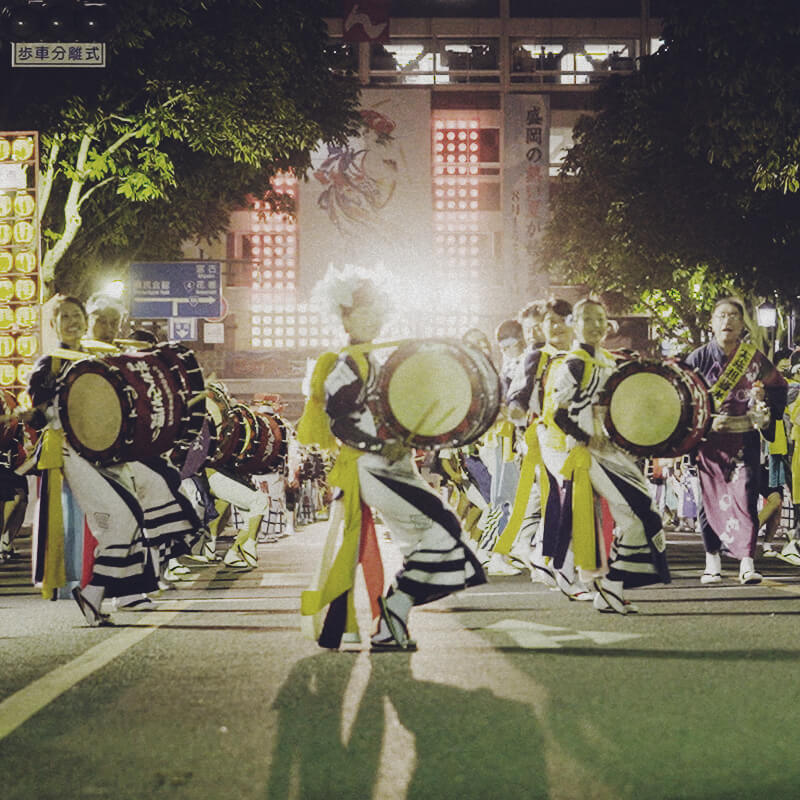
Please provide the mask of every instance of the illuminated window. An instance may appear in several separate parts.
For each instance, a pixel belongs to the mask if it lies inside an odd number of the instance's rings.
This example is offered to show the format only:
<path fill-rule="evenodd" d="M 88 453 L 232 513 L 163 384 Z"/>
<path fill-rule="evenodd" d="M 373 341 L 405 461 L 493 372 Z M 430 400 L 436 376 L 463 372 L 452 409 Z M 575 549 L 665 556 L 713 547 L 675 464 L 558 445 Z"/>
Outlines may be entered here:
<path fill-rule="evenodd" d="M 511 82 L 574 84 L 586 84 L 601 81 L 612 72 L 631 72 L 635 69 L 636 42 L 632 40 L 622 40 L 600 41 L 575 38 L 560 38 L 543 40 L 513 40 L 511 46 Z"/>
<path fill-rule="evenodd" d="M 295 219 L 271 211 L 265 201 L 256 201 L 250 211 L 250 231 L 244 236 L 243 251 L 250 260 L 252 299 L 253 316 L 251 322 L 251 344 L 254 348 L 291 346 L 285 344 L 295 333 L 293 321 L 285 326 L 282 316 L 280 326 L 273 328 L 273 324 L 285 309 L 293 309 L 297 302 L 295 291 L 295 270 L 287 270 L 291 254 L 291 266 L 295 267 L 294 256 L 297 246 L 297 227 Z M 297 201 L 297 179 L 292 175 L 283 173 L 273 178 L 273 189 L 287 195 Z"/>
<path fill-rule="evenodd" d="M 489 82 L 499 82 L 499 40 L 495 38 L 476 38 L 444 39 L 433 37 L 416 39 L 393 38 L 389 43 L 374 43 L 370 50 L 370 82 L 375 83 L 434 84 Z"/>

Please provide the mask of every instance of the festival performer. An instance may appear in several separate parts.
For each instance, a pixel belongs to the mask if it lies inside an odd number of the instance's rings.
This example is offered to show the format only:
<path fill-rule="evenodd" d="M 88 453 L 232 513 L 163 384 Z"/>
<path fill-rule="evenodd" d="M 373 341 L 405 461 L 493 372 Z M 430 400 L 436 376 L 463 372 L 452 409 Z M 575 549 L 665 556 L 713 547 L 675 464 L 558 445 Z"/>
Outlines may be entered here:
<path fill-rule="evenodd" d="M 33 405 L 32 420 L 37 427 L 45 427 L 37 452 L 36 466 L 42 473 L 39 512 L 36 522 L 34 561 L 34 581 L 42 586 L 42 594 L 48 598 L 70 579 L 74 584 L 71 593 L 90 626 L 110 625 L 109 617 L 101 611 L 103 598 L 143 596 L 158 589 L 159 553 L 174 548 L 174 543 L 192 536 L 200 525 L 188 502 L 178 494 L 178 472 L 168 467 L 163 458 L 97 467 L 79 455 L 64 435 L 59 412 L 60 395 L 73 361 L 81 359 L 81 339 L 87 328 L 87 317 L 84 307 L 75 297 L 65 297 L 55 305 L 54 324 L 63 347 L 38 361 L 31 375 L 28 389 Z M 94 559 L 88 574 L 81 575 L 73 564 L 74 574 L 68 577 L 64 554 L 73 538 L 82 541 L 83 522 L 70 511 L 66 521 L 62 514 L 62 485 L 68 486 L 95 539 Z"/>
<path fill-rule="evenodd" d="M 562 565 L 557 571 L 552 564 L 559 525 L 563 482 L 561 471 L 568 455 L 565 436 L 542 423 L 546 380 L 550 369 L 572 346 L 573 332 L 570 322 L 573 307 L 566 300 L 553 298 L 545 303 L 541 326 L 544 344 L 527 352 L 519 378 L 510 386 L 508 403 L 509 415 L 518 423 L 528 423 L 524 437 L 527 449 L 523 463 L 519 489 L 515 498 L 511 519 L 499 543 L 501 547 L 512 546 L 511 539 L 518 530 L 523 540 L 530 543 L 528 558 L 532 580 L 558 587 L 570 600 L 592 600 L 595 594 L 577 577 L 571 548 L 567 552 Z M 549 545 L 545 553 L 545 539 Z"/>
<path fill-rule="evenodd" d="M 480 565 L 462 539 L 458 520 L 416 470 L 409 447 L 401 440 L 380 438 L 370 406 L 376 390 L 376 368 L 371 351 L 373 341 L 381 329 L 388 299 L 367 275 L 349 266 L 338 272 L 331 267 L 315 291 L 340 318 L 350 344 L 339 353 L 326 353 L 317 360 L 304 413 L 296 428 L 300 442 L 335 449 L 337 439 L 356 446 L 342 444 L 335 464 L 329 475 L 329 483 L 341 489 L 345 534 L 328 573 L 321 576 L 318 587 L 302 594 L 302 613 L 308 617 L 327 611 L 318 642 L 323 647 L 338 648 L 346 632 L 350 639 L 358 639 L 353 593 L 356 564 L 362 563 L 375 627 L 370 646 L 373 652 L 417 649 L 407 630 L 411 607 L 426 603 L 486 580 Z M 403 565 L 383 597 L 383 573 L 370 507 L 376 508 L 403 556 Z M 338 535 L 337 513 L 332 513 L 331 536 Z"/>
<path fill-rule="evenodd" d="M 270 507 L 270 496 L 254 485 L 250 477 L 225 469 L 207 468 L 206 473 L 211 494 L 217 502 L 222 501 L 222 505 L 217 505 L 217 509 L 222 515 L 226 510 L 224 503 L 236 509 L 244 519 L 245 525 L 239 532 L 223 558 L 223 565 L 234 569 L 253 570 L 258 564 L 257 540 L 262 521 L 268 516 Z"/>
<path fill-rule="evenodd" d="M 645 478 L 633 457 L 613 444 L 603 430 L 602 421 L 605 411 L 602 393 L 607 380 L 616 368 L 615 359 L 601 345 L 610 327 L 605 308 L 599 300 L 588 298 L 577 303 L 572 314 L 576 344 L 551 372 L 546 391 L 544 418 L 550 434 L 563 434 L 568 453 L 561 471 L 566 483 L 554 559 L 555 568 L 561 568 L 566 560 L 567 548 L 571 547 L 579 578 L 586 583 L 592 582 L 595 592 L 594 607 L 601 611 L 612 611 L 622 614 L 635 613 L 639 609 L 624 599 L 624 589 L 670 581 L 661 519 L 653 506 Z M 615 524 L 613 539 L 608 549 L 596 520 L 593 494 L 605 501 Z M 545 448 L 554 441 L 544 436 Z"/>
<path fill-rule="evenodd" d="M 19 557 L 14 548 L 14 541 L 24 521 L 28 503 L 28 485 L 26 476 L 17 473 L 16 469 L 22 466 L 31 447 L 28 434 L 28 427 L 13 413 L 17 407 L 16 401 L 11 393 L 0 388 L 0 416 L 8 416 L 7 421 L 0 421 L 0 563 Z"/>
<path fill-rule="evenodd" d="M 787 406 L 784 416 L 784 422 L 788 453 L 786 457 L 789 467 L 789 489 L 794 512 L 794 526 L 787 534 L 788 541 L 778 554 L 778 558 L 794 566 L 800 566 L 800 383 L 798 379 L 800 351 L 794 351 L 791 355 L 784 373 L 789 383 L 788 389 Z"/>
<path fill-rule="evenodd" d="M 700 580 L 704 585 L 722 582 L 721 553 L 725 552 L 739 561 L 739 579 L 742 584 L 758 584 L 763 579 L 754 567 L 754 556 L 757 539 L 760 456 L 760 431 L 769 442 L 774 439 L 776 421 L 782 419 L 787 397 L 787 383 L 771 362 L 750 343 L 741 340 L 745 327 L 744 306 L 737 298 L 727 297 L 717 301 L 711 316 L 712 341 L 692 352 L 685 361 L 703 375 L 709 385 L 716 411 L 710 432 L 698 446 L 695 455 L 701 489 L 702 502 L 699 514 L 706 556 L 705 568 Z"/>
<path fill-rule="evenodd" d="M 47 599 L 55 598 L 61 587 L 70 586 L 72 595 L 90 626 L 112 625 L 107 614 L 101 612 L 103 596 L 145 593 L 157 589 L 155 573 L 146 561 L 143 545 L 135 546 L 139 528 L 136 499 L 113 478 L 103 474 L 75 452 L 66 439 L 58 417 L 57 400 L 63 381 L 73 362 L 58 354 L 38 359 L 30 376 L 28 389 L 33 406 L 28 418 L 35 428 L 44 430 L 38 442 L 36 467 L 40 470 L 39 506 L 34 529 L 33 578 Z M 68 354 L 81 351 L 81 340 L 87 329 L 87 316 L 82 301 L 65 295 L 56 301 L 52 322 L 62 349 Z M 92 574 L 86 586 L 81 590 L 84 524 L 80 509 L 86 514 L 97 545 Z"/>
<path fill-rule="evenodd" d="M 236 451 L 223 448 L 208 453 L 209 459 L 203 466 L 205 481 L 216 512 L 216 518 L 209 528 L 211 541 L 215 542 L 219 532 L 230 518 L 243 519 L 244 523 L 223 558 L 224 565 L 232 569 L 253 570 L 258 564 L 258 537 L 263 520 L 268 518 L 270 507 L 270 496 L 260 489 L 251 473 L 242 468 L 237 459 L 244 444 L 236 440 Z M 215 382 L 210 385 L 207 409 L 216 405 L 217 409 L 210 417 L 217 421 L 209 423 L 216 443 L 221 439 L 228 441 L 228 430 L 224 424 L 227 415 L 240 420 L 244 426 L 245 412 L 249 415 L 245 419 L 253 419 L 243 404 L 234 402 L 223 383 Z M 255 428 L 248 433 L 248 443 L 255 434 Z"/>
<path fill-rule="evenodd" d="M 125 309 L 121 302 L 112 296 L 102 293 L 95 293 L 87 300 L 86 308 L 88 316 L 88 335 L 91 340 L 112 344 L 118 336 Z"/>
<path fill-rule="evenodd" d="M 499 372 L 503 407 L 494 424 L 478 441 L 478 455 L 491 476 L 489 501 L 488 506 L 479 523 L 484 530 L 479 542 L 479 556 L 487 553 L 484 565 L 489 577 L 518 575 L 522 570 L 513 563 L 506 548 L 503 552 L 496 549 L 498 539 L 506 527 L 519 479 L 519 467 L 517 460 L 514 423 L 507 418 L 506 407 L 508 390 L 522 368 L 525 343 L 522 326 L 516 319 L 507 319 L 497 326 L 495 336 L 501 357 Z"/>
<path fill-rule="evenodd" d="M 150 557 L 158 570 L 158 585 L 161 590 L 175 588 L 174 581 L 190 574 L 190 570 L 179 562 L 180 557 L 200 548 L 197 518 L 190 500 L 180 490 L 182 480 L 171 461 L 160 455 L 142 462 L 128 462 L 108 468 L 117 478 L 140 498 L 142 507 L 147 509 L 178 508 L 177 514 L 183 518 L 181 526 L 177 519 L 168 521 L 157 530 L 150 523 L 143 528 L 144 544 L 152 550 Z M 115 355 L 129 351 L 148 351 L 159 344 L 156 337 L 148 332 L 135 332 L 130 339 L 122 340 L 118 339 L 125 308 L 118 299 L 100 291 L 87 300 L 88 336 L 83 342 L 84 349 L 97 355 Z M 155 608 L 153 600 L 143 593 L 127 596 L 113 597 L 112 603 L 114 610 L 151 610 Z M 91 571 L 91 552 L 84 552 L 84 575 Z M 84 541 L 94 550 L 94 543 L 88 530 Z"/>
<path fill-rule="evenodd" d="M 542 327 L 543 320 L 547 309 L 547 305 L 545 301 L 539 300 L 534 300 L 529 303 L 520 310 L 518 314 L 518 319 L 522 327 L 527 351 L 530 352 L 541 349 L 546 342 Z"/>

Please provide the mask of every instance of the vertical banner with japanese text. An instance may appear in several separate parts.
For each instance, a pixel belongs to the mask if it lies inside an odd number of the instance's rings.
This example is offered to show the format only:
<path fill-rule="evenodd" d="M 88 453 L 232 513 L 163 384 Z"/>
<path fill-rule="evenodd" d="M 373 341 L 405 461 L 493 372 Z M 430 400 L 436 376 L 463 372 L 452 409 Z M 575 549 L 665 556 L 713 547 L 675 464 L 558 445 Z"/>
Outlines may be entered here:
<path fill-rule="evenodd" d="M 418 269 L 423 275 L 431 264 L 432 240 L 431 159 L 431 92 L 427 89 L 401 91 L 364 89 L 361 94 L 362 134 L 343 145 L 322 145 L 312 156 L 310 180 L 299 183 L 298 204 L 298 227 L 301 232 L 299 250 L 299 279 L 301 296 L 306 298 L 329 264 L 354 264 L 368 269 L 380 264 L 389 272 L 402 275 Z"/>
<path fill-rule="evenodd" d="M 517 297 L 521 293 L 530 295 L 548 284 L 539 259 L 540 242 L 547 216 L 549 168 L 549 144 L 550 112 L 548 95 L 510 94 L 505 97 L 504 128 L 503 191 L 504 226 L 504 251 L 511 289 Z"/>

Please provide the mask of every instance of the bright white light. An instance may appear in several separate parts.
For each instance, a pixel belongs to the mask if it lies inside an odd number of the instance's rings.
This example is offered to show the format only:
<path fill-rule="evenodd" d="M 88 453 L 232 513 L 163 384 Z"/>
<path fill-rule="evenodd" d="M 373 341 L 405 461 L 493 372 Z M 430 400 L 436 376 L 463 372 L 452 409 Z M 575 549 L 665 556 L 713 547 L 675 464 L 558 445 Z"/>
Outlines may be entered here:
<path fill-rule="evenodd" d="M 104 293 L 113 297 L 119 299 L 123 296 L 125 289 L 125 285 L 123 281 L 115 280 L 107 284 L 104 290 Z"/>

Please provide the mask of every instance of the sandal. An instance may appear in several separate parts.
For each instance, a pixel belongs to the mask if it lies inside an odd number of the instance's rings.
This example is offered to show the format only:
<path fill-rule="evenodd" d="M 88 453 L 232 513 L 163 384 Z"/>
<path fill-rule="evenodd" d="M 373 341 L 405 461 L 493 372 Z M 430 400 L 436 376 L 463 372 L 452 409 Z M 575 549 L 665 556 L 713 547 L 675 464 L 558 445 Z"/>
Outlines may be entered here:
<path fill-rule="evenodd" d="M 378 602 L 381 610 L 381 619 L 385 622 L 389 632 L 389 636 L 381 640 L 371 639 L 371 652 L 410 651 L 417 651 L 417 642 L 410 639 L 408 629 L 404 621 L 387 607 L 385 598 L 381 597 Z"/>
<path fill-rule="evenodd" d="M 624 598 L 623 603 L 625 607 L 625 614 L 638 614 L 640 609 L 637 605 Z M 609 606 L 600 607 L 599 605 L 595 605 L 595 608 L 601 613 L 617 613 L 614 609 Z"/>
<path fill-rule="evenodd" d="M 741 573 L 739 577 L 740 583 L 744 585 L 753 585 L 761 583 L 763 579 L 762 575 L 753 569 L 747 570 Z"/>
<path fill-rule="evenodd" d="M 111 627 L 115 624 L 110 620 L 110 615 L 102 613 L 95 608 L 92 603 L 83 596 L 80 588 L 76 586 L 73 588 L 71 593 L 83 615 L 90 627 Z"/>
<path fill-rule="evenodd" d="M 603 611 L 608 610 L 624 615 L 630 613 L 637 613 L 629 611 L 622 596 L 617 594 L 606 586 L 603 585 L 602 579 L 595 579 L 593 583 L 596 593 L 593 601 L 594 609 Z"/>

